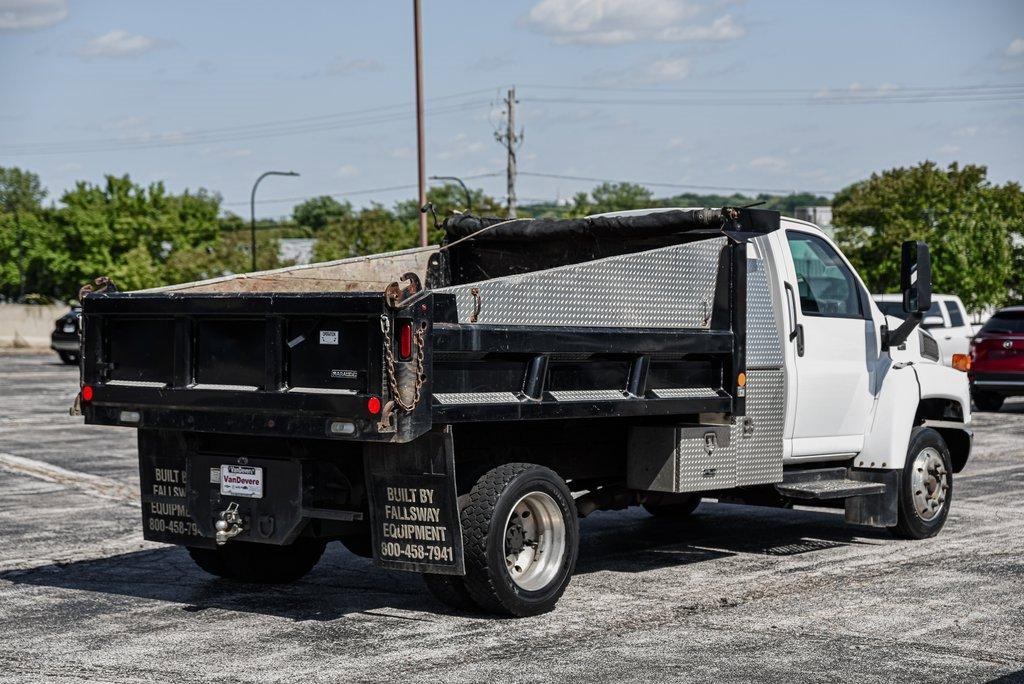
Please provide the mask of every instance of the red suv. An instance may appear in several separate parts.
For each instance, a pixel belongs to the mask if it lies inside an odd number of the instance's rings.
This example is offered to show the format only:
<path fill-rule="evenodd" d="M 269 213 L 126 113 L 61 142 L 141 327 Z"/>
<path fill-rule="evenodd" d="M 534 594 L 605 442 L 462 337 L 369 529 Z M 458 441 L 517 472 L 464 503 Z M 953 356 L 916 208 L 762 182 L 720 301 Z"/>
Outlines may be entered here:
<path fill-rule="evenodd" d="M 1024 305 L 1001 309 L 989 319 L 971 342 L 971 365 L 970 378 L 972 398 L 978 409 L 985 411 L 998 411 L 1007 397 L 1024 394 Z"/>

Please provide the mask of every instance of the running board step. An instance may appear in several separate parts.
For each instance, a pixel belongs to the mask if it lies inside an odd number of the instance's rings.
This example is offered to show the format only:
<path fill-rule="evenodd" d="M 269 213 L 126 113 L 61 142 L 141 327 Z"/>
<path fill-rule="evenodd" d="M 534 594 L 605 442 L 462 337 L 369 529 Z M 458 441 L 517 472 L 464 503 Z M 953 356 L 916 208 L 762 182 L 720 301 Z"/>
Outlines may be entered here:
<path fill-rule="evenodd" d="M 880 494 L 886 492 L 886 485 L 881 482 L 869 482 L 850 478 L 846 468 L 830 468 L 820 470 L 796 471 L 785 474 L 783 483 L 774 485 L 779 493 L 790 498 L 814 500 L 843 499 L 853 497 Z"/>

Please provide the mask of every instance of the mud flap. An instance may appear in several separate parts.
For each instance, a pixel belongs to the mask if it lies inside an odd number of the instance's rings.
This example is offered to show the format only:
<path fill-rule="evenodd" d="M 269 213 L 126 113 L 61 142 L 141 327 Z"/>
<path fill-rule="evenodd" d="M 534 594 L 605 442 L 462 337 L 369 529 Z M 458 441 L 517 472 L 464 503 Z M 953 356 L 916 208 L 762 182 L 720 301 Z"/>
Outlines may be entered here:
<path fill-rule="evenodd" d="M 213 538 L 204 537 L 188 509 L 188 472 L 186 447 L 179 433 L 153 430 L 138 430 L 138 443 L 143 529 L 145 540 L 184 545 L 214 547 Z"/>
<path fill-rule="evenodd" d="M 368 444 L 364 450 L 364 462 L 367 482 L 374 559 L 380 567 L 435 574 L 465 575 L 463 541 L 458 508 L 452 435 L 450 429 L 436 429 L 411 442 L 403 444 Z"/>
<path fill-rule="evenodd" d="M 885 491 L 878 494 L 848 497 L 845 501 L 845 521 L 850 524 L 878 527 L 888 527 L 898 524 L 898 500 L 902 474 L 900 470 L 879 471 L 850 469 L 846 477 L 852 480 L 885 484 Z"/>

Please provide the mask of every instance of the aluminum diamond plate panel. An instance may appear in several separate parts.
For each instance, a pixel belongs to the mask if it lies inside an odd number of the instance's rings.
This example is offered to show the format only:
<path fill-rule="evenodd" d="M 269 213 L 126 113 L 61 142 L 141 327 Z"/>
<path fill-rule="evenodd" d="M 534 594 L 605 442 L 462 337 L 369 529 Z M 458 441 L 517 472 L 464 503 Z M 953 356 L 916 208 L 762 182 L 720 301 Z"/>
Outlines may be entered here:
<path fill-rule="evenodd" d="M 682 398 L 694 398 L 715 397 L 719 396 L 717 391 L 712 388 L 706 388 L 694 387 L 692 388 L 666 388 L 649 390 L 657 398 L 669 399 Z"/>
<path fill-rule="evenodd" d="M 755 370 L 747 373 L 746 420 L 750 421 L 746 436 L 744 433 L 744 418 L 739 418 L 731 431 L 730 449 L 736 449 L 736 486 L 743 486 L 781 482 L 783 478 L 783 435 L 785 419 L 785 379 L 783 370 Z"/>
<path fill-rule="evenodd" d="M 724 237 L 706 240 L 529 273 L 439 289 L 438 293 L 455 293 L 459 322 L 468 322 L 475 305 L 470 289 L 478 286 L 482 303 L 478 323 L 487 324 L 530 325 L 568 325 L 603 327 L 706 328 L 712 307 L 719 254 L 725 243 Z"/>
<path fill-rule="evenodd" d="M 760 259 L 747 259 L 747 356 L 746 363 L 748 369 L 765 368 L 781 368 L 783 364 L 783 355 L 778 323 L 769 284 L 765 261 Z"/>
<path fill-rule="evenodd" d="M 486 403 L 520 403 L 519 399 L 514 393 L 508 392 L 470 392 L 466 393 L 434 393 L 433 396 L 439 403 L 453 405 Z"/>
<path fill-rule="evenodd" d="M 709 453 L 703 436 L 681 436 L 677 449 L 677 475 L 676 492 L 703 491 L 733 487 L 736 477 L 736 460 L 735 451 L 728 447 L 717 447 Z M 689 432 L 683 429 L 683 433 Z"/>
<path fill-rule="evenodd" d="M 549 393 L 556 401 L 620 401 L 628 397 L 623 391 L 611 389 L 598 389 L 596 390 L 562 390 L 550 391 Z"/>

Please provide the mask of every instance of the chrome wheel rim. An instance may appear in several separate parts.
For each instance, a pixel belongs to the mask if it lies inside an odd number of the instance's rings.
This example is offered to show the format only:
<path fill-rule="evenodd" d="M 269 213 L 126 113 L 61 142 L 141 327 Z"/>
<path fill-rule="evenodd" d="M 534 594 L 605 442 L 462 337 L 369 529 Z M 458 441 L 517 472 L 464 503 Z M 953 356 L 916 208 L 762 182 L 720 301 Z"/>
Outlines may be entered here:
<path fill-rule="evenodd" d="M 916 455 L 912 466 L 911 485 L 914 505 L 918 516 L 925 521 L 930 521 L 937 517 L 944 508 L 949 489 L 949 475 L 939 451 L 933 447 L 927 447 Z"/>
<path fill-rule="evenodd" d="M 552 496 L 535 490 L 520 498 L 512 508 L 506 522 L 504 540 L 504 556 L 507 570 L 512 581 L 519 587 L 528 591 L 540 590 L 552 582 L 559 572 L 566 547 L 566 529 L 561 510 Z"/>

